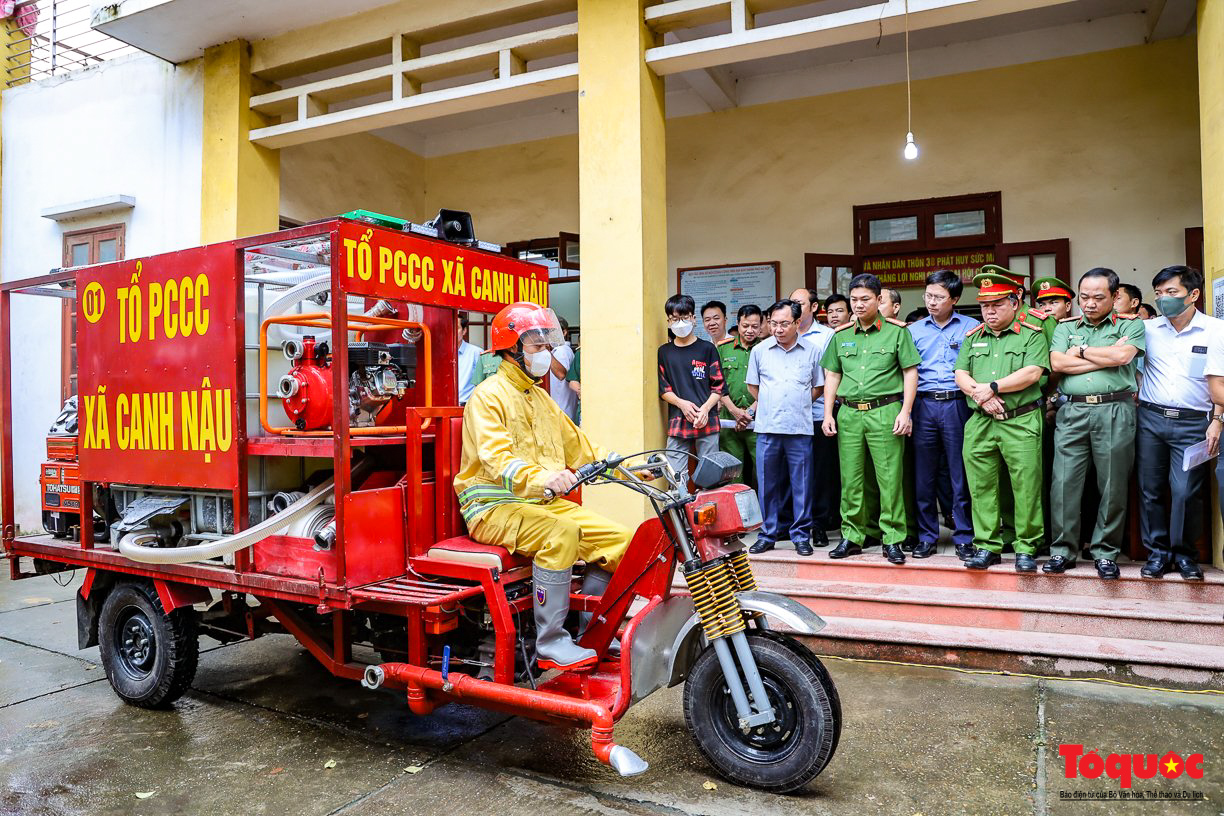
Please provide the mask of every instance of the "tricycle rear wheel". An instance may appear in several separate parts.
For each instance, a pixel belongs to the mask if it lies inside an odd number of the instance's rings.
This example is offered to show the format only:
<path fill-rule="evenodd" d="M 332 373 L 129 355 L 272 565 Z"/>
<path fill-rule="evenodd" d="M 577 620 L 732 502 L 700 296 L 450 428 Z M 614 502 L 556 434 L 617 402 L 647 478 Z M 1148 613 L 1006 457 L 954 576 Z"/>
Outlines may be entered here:
<path fill-rule="evenodd" d="M 833 684 L 826 672 L 817 672 L 802 652 L 802 647 L 766 632 L 749 632 L 746 637 L 778 720 L 745 733 L 738 727 L 738 718 L 715 649 L 707 648 L 697 659 L 685 684 L 684 701 L 686 724 L 699 749 L 717 772 L 730 781 L 774 792 L 788 792 L 803 787 L 823 770 L 833 756 L 840 730 L 840 705 L 828 690 Z"/>
<path fill-rule="evenodd" d="M 198 662 L 198 631 L 196 614 L 190 606 L 166 613 L 155 590 L 149 584 L 125 582 L 115 585 L 104 601 L 99 615 L 98 638 L 102 663 L 112 688 L 126 702 L 143 708 L 158 708 L 167 706 L 183 694 L 194 678 Z"/>

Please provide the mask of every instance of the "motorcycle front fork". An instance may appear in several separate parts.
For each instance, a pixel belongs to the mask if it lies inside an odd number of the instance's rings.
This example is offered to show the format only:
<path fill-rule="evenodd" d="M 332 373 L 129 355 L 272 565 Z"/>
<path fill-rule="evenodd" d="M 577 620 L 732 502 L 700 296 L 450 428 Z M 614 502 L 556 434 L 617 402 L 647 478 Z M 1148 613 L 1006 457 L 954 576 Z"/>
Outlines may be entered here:
<path fill-rule="evenodd" d="M 757 586 L 746 553 L 741 550 L 724 558 L 702 564 L 695 556 L 679 514 L 673 509 L 670 514 L 675 529 L 680 535 L 681 553 L 685 560 L 683 572 L 705 635 L 715 650 L 734 704 L 740 728 L 745 731 L 774 721 L 776 717 L 745 633 L 745 617 L 737 596 L 738 592 L 755 590 Z"/>

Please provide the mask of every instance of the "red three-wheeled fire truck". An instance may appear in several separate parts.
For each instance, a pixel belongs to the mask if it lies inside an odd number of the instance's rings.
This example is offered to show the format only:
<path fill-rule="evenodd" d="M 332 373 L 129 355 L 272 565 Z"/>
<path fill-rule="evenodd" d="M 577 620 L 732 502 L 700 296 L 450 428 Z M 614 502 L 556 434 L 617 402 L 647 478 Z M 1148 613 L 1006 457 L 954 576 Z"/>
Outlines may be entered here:
<path fill-rule="evenodd" d="M 572 592 L 572 610 L 592 615 L 578 642 L 601 657 L 592 671 L 540 673 L 535 663 L 530 560 L 468 539 L 451 483 L 459 464 L 463 410 L 457 406 L 456 311 L 492 313 L 515 301 L 547 302 L 548 269 L 507 256 L 474 236 L 470 216 L 450 210 L 424 225 L 359 211 L 303 227 L 151 257 L 62 270 L 0 286 L 0 418 L 2 426 L 3 542 L 13 579 L 84 568 L 77 604 L 79 646 L 98 645 L 109 682 L 122 700 L 144 707 L 167 706 L 190 687 L 196 668 L 200 633 L 225 641 L 289 632 L 337 677 L 403 691 L 414 714 L 457 701 L 589 730 L 595 756 L 625 776 L 646 771 L 646 762 L 613 738 L 614 725 L 635 701 L 683 681 L 686 722 L 701 753 L 728 780 L 784 792 L 805 785 L 828 764 L 838 743 L 841 713 L 837 693 L 826 669 L 792 634 L 814 634 L 824 623 L 800 603 L 758 590 L 742 541 L 761 521 L 755 492 L 736 482 L 740 463 L 723 454 L 695 463 L 692 489 L 656 451 L 611 458 L 577 470 L 579 485 L 608 483 L 646 495 L 656 513 L 641 525 L 602 597 Z M 13 320 L 33 295 L 68 299 L 76 313 L 78 395 L 33 427 L 14 427 Z M 17 527 L 14 476 L 33 488 L 32 462 L 13 462 L 14 438 L 38 437 L 53 419 L 38 479 L 43 530 Z"/>

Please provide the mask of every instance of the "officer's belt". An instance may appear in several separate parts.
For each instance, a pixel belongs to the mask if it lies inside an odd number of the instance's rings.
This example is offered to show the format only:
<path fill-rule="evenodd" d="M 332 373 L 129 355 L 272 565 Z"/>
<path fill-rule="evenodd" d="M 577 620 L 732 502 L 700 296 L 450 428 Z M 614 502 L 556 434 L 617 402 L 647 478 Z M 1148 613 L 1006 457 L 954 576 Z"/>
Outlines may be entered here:
<path fill-rule="evenodd" d="M 1199 420 L 1211 418 L 1211 412 L 1193 409 L 1171 407 L 1140 400 L 1139 405 L 1158 412 L 1168 419 L 1192 419 Z"/>
<path fill-rule="evenodd" d="M 948 390 L 946 391 L 936 391 L 918 392 L 917 396 L 920 398 L 932 399 L 938 401 L 944 401 L 953 400 L 965 396 L 958 390 Z"/>
<path fill-rule="evenodd" d="M 1008 411 L 1004 412 L 1002 416 L 996 416 L 983 411 L 982 413 L 989 418 L 1001 421 L 1011 419 L 1039 409 L 1042 405 L 1042 400 L 1035 401 Z"/>
<path fill-rule="evenodd" d="M 861 401 L 849 400 L 845 400 L 844 403 L 848 408 L 859 411 L 867 411 L 890 404 L 902 401 L 903 395 L 899 393 L 872 400 Z"/>
<path fill-rule="evenodd" d="M 1093 405 L 1110 403 L 1122 401 L 1133 398 L 1133 392 L 1127 391 L 1119 391 L 1102 394 L 1082 395 L 1067 395 L 1067 401 L 1074 403 L 1083 403 Z"/>

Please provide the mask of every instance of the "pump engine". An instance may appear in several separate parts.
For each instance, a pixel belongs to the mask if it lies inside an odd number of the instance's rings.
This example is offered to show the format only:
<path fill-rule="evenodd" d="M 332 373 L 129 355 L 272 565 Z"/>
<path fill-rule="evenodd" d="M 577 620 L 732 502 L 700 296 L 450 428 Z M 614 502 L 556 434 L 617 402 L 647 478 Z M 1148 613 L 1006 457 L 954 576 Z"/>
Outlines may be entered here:
<path fill-rule="evenodd" d="M 392 399 L 400 400 L 415 385 L 417 350 L 415 344 L 395 343 L 355 342 L 348 345 L 349 386 L 348 391 L 350 427 L 371 427 L 379 424 L 379 418 Z M 283 343 L 283 352 L 293 366 L 279 381 L 278 392 L 287 416 L 299 431 L 320 430 L 331 427 L 333 415 L 332 356 L 328 342 L 316 343 L 314 335 L 306 335 L 301 340 L 291 339 Z"/>

